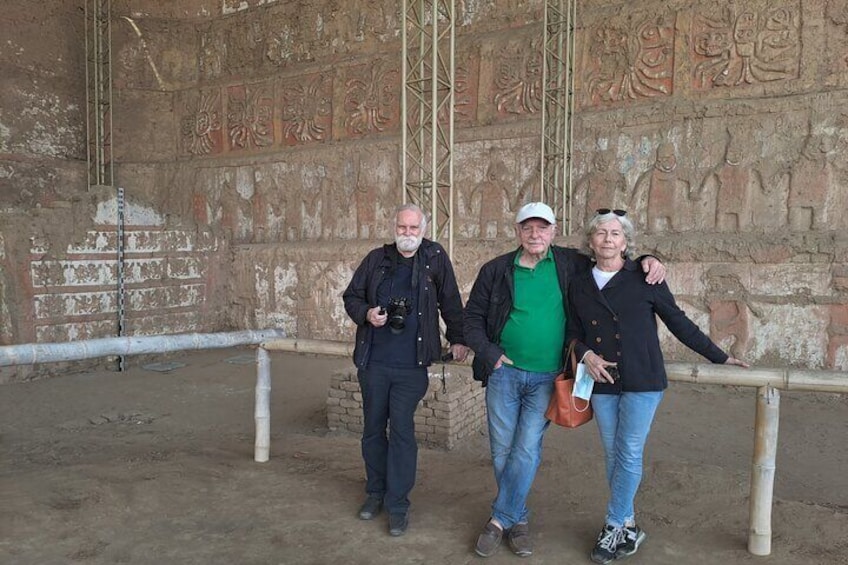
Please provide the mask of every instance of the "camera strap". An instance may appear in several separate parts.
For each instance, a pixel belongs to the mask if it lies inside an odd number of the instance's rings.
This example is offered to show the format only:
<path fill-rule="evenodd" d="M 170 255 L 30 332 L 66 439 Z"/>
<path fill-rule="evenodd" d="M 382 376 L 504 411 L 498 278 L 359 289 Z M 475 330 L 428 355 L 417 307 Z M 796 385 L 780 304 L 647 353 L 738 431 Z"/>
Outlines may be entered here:
<path fill-rule="evenodd" d="M 419 253 L 416 252 L 411 259 L 412 265 L 412 270 L 411 285 L 412 289 L 416 289 L 418 286 L 418 282 L 420 267 Z M 389 276 L 393 278 L 397 270 L 398 264 L 401 259 L 400 253 L 396 248 L 395 251 L 392 255 Z"/>

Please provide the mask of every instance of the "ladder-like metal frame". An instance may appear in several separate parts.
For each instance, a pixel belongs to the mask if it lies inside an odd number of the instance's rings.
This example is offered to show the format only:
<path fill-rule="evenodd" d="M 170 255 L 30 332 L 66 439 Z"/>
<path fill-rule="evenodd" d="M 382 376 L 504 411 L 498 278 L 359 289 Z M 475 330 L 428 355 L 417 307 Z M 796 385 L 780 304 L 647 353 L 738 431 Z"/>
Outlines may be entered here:
<path fill-rule="evenodd" d="M 401 98 L 402 128 L 402 172 L 403 202 L 410 201 L 420 206 L 430 217 L 430 237 L 443 243 L 451 254 L 453 250 L 453 221 L 454 197 L 453 174 L 455 54 L 455 0 L 403 0 L 404 23 L 402 27 L 402 67 L 403 85 Z"/>
<path fill-rule="evenodd" d="M 100 185 L 114 186 L 111 145 L 112 137 L 112 95 L 111 16 L 111 0 L 86 0 L 85 5 L 86 82 L 88 187 Z"/>
<path fill-rule="evenodd" d="M 544 94 L 542 106 L 541 189 L 541 200 L 549 203 L 557 216 L 563 235 L 573 232 L 571 224 L 572 184 L 573 101 L 574 37 L 574 28 L 576 16 L 576 0 L 547 0 L 544 18 L 544 55 L 543 76 Z"/>
<path fill-rule="evenodd" d="M 85 0 L 86 84 L 88 189 L 95 187 L 114 187 L 114 174 L 112 144 L 112 73 L 111 0 Z M 116 223 L 116 285 L 117 337 L 127 336 L 126 319 L 125 258 L 124 254 L 125 200 L 123 188 L 117 188 L 116 195 L 117 216 Z M 118 355 L 118 371 L 125 371 L 125 356 Z"/>

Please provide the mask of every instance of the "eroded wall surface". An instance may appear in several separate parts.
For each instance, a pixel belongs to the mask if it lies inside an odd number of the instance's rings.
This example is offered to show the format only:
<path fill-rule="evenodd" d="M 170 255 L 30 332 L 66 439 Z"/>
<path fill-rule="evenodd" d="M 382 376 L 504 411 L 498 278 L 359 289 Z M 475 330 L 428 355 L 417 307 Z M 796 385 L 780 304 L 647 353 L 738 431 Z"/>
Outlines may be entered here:
<path fill-rule="evenodd" d="M 165 3 L 127 0 L 113 3 L 114 139 L 117 181 L 137 204 L 160 219 L 155 237 L 169 243 L 144 252 L 143 258 L 165 262 L 183 257 L 184 280 L 157 266 L 139 279 L 132 310 L 180 303 L 162 330 L 284 327 L 291 337 L 350 340 L 353 334 L 339 297 L 359 259 L 371 248 L 389 240 L 391 211 L 400 198 L 401 4 L 385 0 L 332 1 L 199 0 Z M 625 207 L 640 227 L 639 250 L 658 254 L 670 267 L 670 284 L 687 313 L 725 347 L 756 364 L 848 369 L 847 180 L 848 10 L 842 1 L 579 2 L 575 39 L 575 94 L 572 213 L 563 229 L 574 235 L 595 207 Z M 467 293 L 482 262 L 513 246 L 512 219 L 519 204 L 538 197 L 542 86 L 542 1 L 456 2 L 457 33 L 454 257 L 461 286 Z M 103 230 L 92 213 L 74 212 L 83 219 L 71 242 L 51 233 L 19 199 L 5 206 L 32 224 L 0 238 L 0 313 L 7 313 L 0 337 L 8 342 L 60 337 L 73 312 L 96 303 L 108 309 L 108 276 L 103 269 L 72 305 L 60 297 L 74 276 L 37 294 L 10 268 L 20 256 L 44 269 L 98 260 L 94 242 Z M 48 183 L 55 191 L 79 182 L 83 131 L 66 110 L 50 114 L 57 133 L 70 127 L 58 157 L 48 156 L 62 182 L 47 183 L 23 155 L 38 154 L 40 116 L 9 118 L 7 108 L 23 108 L 26 97 L 4 82 L 0 137 L 17 157 L 0 159 L 1 199 Z M 35 93 L 59 97 L 67 108 L 81 102 L 73 85 L 81 54 L 74 64 L 61 65 L 67 87 L 35 88 Z M 668 358 L 695 359 L 672 338 L 662 331 Z M 37 72 L 8 53 L 1 59 L 21 76 Z M 147 290 L 158 276 L 166 276 L 174 290 Z M 48 243 L 56 257 L 40 257 L 40 242 Z M 56 40 L 70 55 L 74 41 Z M 578 234 L 559 241 L 578 244 Z"/>

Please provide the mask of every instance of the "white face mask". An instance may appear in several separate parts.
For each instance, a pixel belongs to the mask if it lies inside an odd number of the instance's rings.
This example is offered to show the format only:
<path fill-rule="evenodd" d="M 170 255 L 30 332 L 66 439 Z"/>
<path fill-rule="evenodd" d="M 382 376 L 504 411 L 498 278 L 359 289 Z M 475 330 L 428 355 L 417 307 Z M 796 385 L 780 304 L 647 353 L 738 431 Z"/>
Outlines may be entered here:
<path fill-rule="evenodd" d="M 594 382 L 586 369 L 585 364 L 581 362 L 577 364 L 577 373 L 573 387 L 572 396 L 588 401 L 590 400 L 592 394 Z"/>

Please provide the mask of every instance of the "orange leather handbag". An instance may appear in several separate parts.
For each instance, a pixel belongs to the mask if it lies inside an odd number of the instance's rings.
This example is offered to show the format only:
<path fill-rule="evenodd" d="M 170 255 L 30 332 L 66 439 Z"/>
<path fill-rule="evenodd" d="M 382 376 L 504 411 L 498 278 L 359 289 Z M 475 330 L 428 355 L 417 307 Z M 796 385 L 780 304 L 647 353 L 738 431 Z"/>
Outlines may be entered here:
<path fill-rule="evenodd" d="M 575 428 L 588 422 L 594 417 L 590 401 L 574 397 L 572 393 L 577 373 L 577 363 L 574 348 L 576 340 L 572 340 L 569 346 L 567 356 L 571 374 L 567 370 L 557 376 L 554 382 L 554 390 L 545 414 L 546 418 L 555 424 L 569 428 Z"/>

